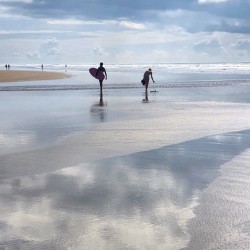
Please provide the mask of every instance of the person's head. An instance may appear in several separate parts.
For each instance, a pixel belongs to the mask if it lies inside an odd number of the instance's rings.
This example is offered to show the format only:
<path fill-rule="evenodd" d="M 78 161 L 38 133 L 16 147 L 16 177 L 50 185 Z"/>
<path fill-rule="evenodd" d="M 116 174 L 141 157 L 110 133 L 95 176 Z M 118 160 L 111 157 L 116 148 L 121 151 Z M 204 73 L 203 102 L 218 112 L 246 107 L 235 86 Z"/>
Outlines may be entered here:
<path fill-rule="evenodd" d="M 149 67 L 148 71 L 152 72 L 152 69 L 150 68 Z"/>
<path fill-rule="evenodd" d="M 100 66 L 103 66 L 103 62 L 100 62 Z"/>

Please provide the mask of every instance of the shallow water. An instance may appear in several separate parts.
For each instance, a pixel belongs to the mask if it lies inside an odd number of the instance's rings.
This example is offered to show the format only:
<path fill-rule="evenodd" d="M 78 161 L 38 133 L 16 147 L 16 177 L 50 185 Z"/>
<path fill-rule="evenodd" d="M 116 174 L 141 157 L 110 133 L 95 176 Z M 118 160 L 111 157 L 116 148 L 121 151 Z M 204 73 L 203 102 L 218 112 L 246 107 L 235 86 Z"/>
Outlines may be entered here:
<path fill-rule="evenodd" d="M 80 131 L 85 131 L 94 126 L 94 124 L 113 121 L 125 118 L 131 116 L 131 105 L 140 109 L 146 106 L 139 107 L 145 98 L 143 89 L 105 89 L 101 98 L 98 90 L 58 91 L 22 91 L 0 92 L 0 111 L 1 115 L 0 132 L 0 154 L 31 148 L 42 147 L 59 140 L 73 133 Z M 152 103 L 191 102 L 221 102 L 250 103 L 250 86 L 228 86 L 226 87 L 209 87 L 157 89 L 156 93 L 148 92 L 148 103 Z M 121 112 L 112 108 L 117 106 L 128 107 L 127 114 L 125 109 Z M 137 112 L 138 118 L 141 114 Z"/>
<path fill-rule="evenodd" d="M 245 84 L 250 84 L 250 74 L 241 72 L 235 73 L 230 72 L 225 74 L 213 72 L 177 72 L 167 72 L 159 70 L 153 73 L 157 88 L 186 88 L 218 86 L 231 86 Z M 55 80 L 37 81 L 21 82 L 1 83 L 0 86 L 0 91 L 36 91 L 69 90 L 80 90 L 99 89 L 99 82 L 89 74 L 88 70 L 75 71 L 67 71 L 72 76 L 69 78 Z M 108 72 L 108 79 L 103 82 L 105 89 L 121 89 L 142 88 L 141 81 L 144 70 L 137 71 L 112 71 Z M 153 86 L 152 81 L 149 85 Z"/>
<path fill-rule="evenodd" d="M 242 128 L 247 125 L 248 105 L 250 101 L 250 87 L 247 82 L 234 81 L 235 85 L 223 80 L 220 85 L 196 87 L 184 86 L 179 87 L 159 88 L 157 93 L 149 92 L 147 102 L 142 88 L 105 88 L 101 98 L 97 88 L 80 90 L 52 91 L 0 91 L 0 111 L 1 115 L 0 134 L 0 249 L 165 249 L 249 249 L 249 189 L 250 183 L 248 179 L 250 159 L 249 155 L 250 131 Z M 143 139 L 148 139 L 147 143 L 153 148 L 122 154 L 122 143 L 129 148 L 141 143 Z M 81 74 L 71 79 L 56 80 L 56 85 L 81 84 Z M 201 127 L 195 125 L 201 121 L 201 126 L 211 126 L 211 136 L 196 137 Z M 93 143 L 98 160 L 90 161 L 84 150 Z M 104 149 L 109 150 L 107 143 L 112 143 L 119 157 L 108 157 L 102 155 Z M 213 112 L 228 119 L 228 127 L 221 123 L 220 117 L 209 116 Z M 169 129 L 169 138 L 173 134 L 174 140 L 166 146 L 165 129 Z M 181 139 L 179 144 L 176 136 L 186 134 L 198 139 Z M 191 131 L 185 131 L 185 118 L 191 121 Z M 31 86 L 38 83 L 17 83 L 11 86 Z M 155 147 L 153 137 L 161 138 L 161 142 Z M 239 125 L 243 126 L 236 132 L 218 132 L 231 129 L 235 131 Z M 104 134 L 115 136 L 106 143 Z M 126 130 L 134 132 L 130 138 Z M 81 137 L 82 133 L 88 133 L 89 137 Z M 211 124 L 202 124 L 207 119 Z M 51 85 L 46 80 L 45 85 Z"/>
<path fill-rule="evenodd" d="M 241 155 L 250 145 L 250 131 L 239 131 L 182 143 L 157 149 L 104 160 L 61 169 L 57 171 L 41 175 L 19 177 L 1 180 L 0 187 L 1 218 L 0 225 L 0 242 L 2 247 L 8 249 L 121 249 L 180 249 L 192 245 L 191 249 L 200 249 L 200 241 L 208 245 L 202 249 L 212 249 L 209 238 L 213 236 L 214 232 L 208 232 L 208 234 L 198 233 L 192 225 L 196 223 L 195 208 L 202 207 L 199 203 L 203 192 L 214 180 L 219 174 L 218 170 L 223 164 L 230 163 L 234 157 Z M 225 223 L 221 226 L 234 228 L 235 237 L 241 233 L 241 226 L 236 230 L 237 225 L 227 225 L 224 219 L 224 211 L 231 208 L 223 206 L 223 210 L 217 211 L 217 217 L 218 223 Z M 234 215 L 240 217 L 248 216 L 246 210 Z M 223 249 L 234 249 L 224 247 L 219 237 L 216 243 Z M 209 197 L 216 195 L 211 187 Z M 199 216 L 207 216 L 203 212 L 199 210 Z M 227 246 L 231 242 L 228 238 Z M 220 229 L 214 227 L 215 231 Z"/>

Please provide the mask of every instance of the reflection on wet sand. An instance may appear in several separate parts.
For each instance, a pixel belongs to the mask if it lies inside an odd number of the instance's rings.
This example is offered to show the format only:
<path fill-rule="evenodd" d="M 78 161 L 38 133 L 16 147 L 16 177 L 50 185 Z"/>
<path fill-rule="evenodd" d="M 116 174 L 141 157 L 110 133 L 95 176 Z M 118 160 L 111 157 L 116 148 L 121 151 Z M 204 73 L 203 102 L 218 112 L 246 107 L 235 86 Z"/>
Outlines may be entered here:
<path fill-rule="evenodd" d="M 142 101 L 144 103 L 145 103 L 149 102 L 148 95 L 148 91 L 145 90 L 145 96 Z"/>
<path fill-rule="evenodd" d="M 90 110 L 91 115 L 94 117 L 98 116 L 100 120 L 101 121 L 105 121 L 105 117 L 106 113 L 105 109 L 103 107 L 107 106 L 107 102 L 104 102 L 103 97 L 103 91 L 100 91 L 100 95 L 99 102 L 94 103 L 91 107 Z"/>
<path fill-rule="evenodd" d="M 65 168 L 49 174 L 30 177 L 22 177 L 10 179 L 2 179 L 0 185 L 0 211 L 1 215 L 0 228 L 0 244 L 3 248 L 40 249 L 162 249 L 180 249 L 188 245 L 192 236 L 188 226 L 190 221 L 195 219 L 194 208 L 198 206 L 199 198 L 202 192 L 218 175 L 218 168 L 243 152 L 250 146 L 250 130 L 236 133 L 231 133 L 195 140 L 144 152 L 136 153 L 121 157 L 112 158 L 92 163 L 81 164 L 78 166 Z M 196 235 L 196 239 L 191 240 L 195 250 L 195 240 L 200 240 L 205 235 Z"/>

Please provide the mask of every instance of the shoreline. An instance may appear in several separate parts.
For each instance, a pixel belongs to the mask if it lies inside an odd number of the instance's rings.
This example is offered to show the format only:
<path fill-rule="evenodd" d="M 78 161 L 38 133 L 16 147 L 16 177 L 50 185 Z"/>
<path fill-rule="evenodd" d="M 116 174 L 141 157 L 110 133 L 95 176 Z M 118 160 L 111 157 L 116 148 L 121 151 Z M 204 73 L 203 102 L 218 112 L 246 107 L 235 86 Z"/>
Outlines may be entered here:
<path fill-rule="evenodd" d="M 60 79 L 67 78 L 71 77 L 71 75 L 62 72 L 42 71 L 31 71 L 23 70 L 25 71 L 17 70 L 0 70 L 0 83 L 14 82 L 31 81 L 50 80 Z"/>

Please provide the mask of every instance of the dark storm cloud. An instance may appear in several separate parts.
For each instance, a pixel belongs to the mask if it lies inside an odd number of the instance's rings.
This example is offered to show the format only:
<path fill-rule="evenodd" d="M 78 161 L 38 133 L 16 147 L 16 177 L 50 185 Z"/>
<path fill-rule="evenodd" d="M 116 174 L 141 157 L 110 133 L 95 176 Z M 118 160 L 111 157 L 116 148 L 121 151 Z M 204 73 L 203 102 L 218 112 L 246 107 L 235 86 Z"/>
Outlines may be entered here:
<path fill-rule="evenodd" d="M 250 0 L 227 0 L 229 1 L 215 4 L 200 4 L 200 7 L 198 8 L 200 11 L 204 11 L 218 16 L 229 18 L 235 18 L 245 20 L 249 20 L 250 18 L 249 14 L 250 4 Z"/>
<path fill-rule="evenodd" d="M 249 19 L 249 15 L 248 11 L 250 6 L 250 0 L 229 0 L 225 2 L 217 3 L 199 3 L 198 0 L 170 0 L 166 1 L 144 0 L 109 0 L 108 2 L 103 0 L 63 0 L 53 0 L 55 1 L 47 0 L 33 0 L 33 3 L 17 2 L 5 2 L 1 3 L 13 8 L 17 12 L 32 16 L 49 17 L 51 18 L 56 16 L 60 17 L 71 16 L 82 16 L 88 18 L 104 18 L 125 17 L 132 16 L 136 13 L 147 10 L 156 10 L 161 11 L 182 9 L 186 10 L 201 11 L 212 13 L 221 16 L 233 18 L 245 18 Z"/>
<path fill-rule="evenodd" d="M 214 25 L 216 24 L 210 24 L 205 27 L 204 31 L 212 32 L 214 31 L 223 32 L 234 33 L 249 34 L 250 32 L 250 27 L 249 23 L 243 22 L 239 22 L 235 21 L 233 24 L 231 21 L 231 23 L 224 21 L 221 22 L 221 23 Z"/>
<path fill-rule="evenodd" d="M 236 33 L 250 33 L 250 27 L 247 22 L 250 18 L 248 11 L 250 8 L 250 0 L 230 0 L 223 2 L 203 2 L 196 0 L 171 0 L 165 1 L 145 0 L 111 0 L 107 1 L 101 0 L 71 0 L 73 1 L 65 0 L 42 0 L 33 0 L 33 3 L 17 2 L 0 2 L 3 5 L 11 7 L 11 13 L 36 18 L 50 18 L 57 19 L 74 18 L 88 20 L 107 20 L 123 18 L 129 19 L 140 22 L 148 22 L 157 23 L 156 26 L 161 26 L 161 23 L 165 21 L 161 19 L 160 20 L 158 14 L 161 12 L 179 10 L 193 12 L 194 16 L 204 14 L 204 19 L 201 18 L 197 19 L 195 24 L 192 20 L 181 18 L 177 21 L 176 18 L 171 19 L 167 19 L 168 25 L 175 24 L 177 23 L 183 27 L 187 26 L 187 30 L 191 32 L 208 31 L 222 31 Z M 224 19 L 234 20 L 241 20 L 242 24 L 238 25 L 237 27 L 223 22 Z M 221 19 L 221 25 L 213 25 L 211 24 L 214 18 Z M 206 25 L 201 25 L 202 23 L 206 23 Z"/>
<path fill-rule="evenodd" d="M 92 19 L 104 19 L 102 18 L 110 19 L 122 17 L 133 17 L 137 13 L 141 11 L 150 10 L 159 10 L 163 11 L 169 9 L 189 9 L 196 1 L 192 0 L 190 1 L 186 0 L 172 1 L 160 1 L 156 2 L 151 0 L 146 1 L 140 0 L 135 1 L 133 0 L 112 0 L 108 1 L 100 0 L 84 0 L 86 1 L 78 0 L 67 1 L 57 0 L 52 1 L 50 0 L 46 0 L 42 1 L 38 0 L 34 0 L 32 3 L 14 2 L 4 2 L 5 5 L 12 7 L 15 12 L 29 16 L 37 17 L 52 18 L 58 17 L 62 18 L 72 16 L 81 16 L 85 18 Z"/>

